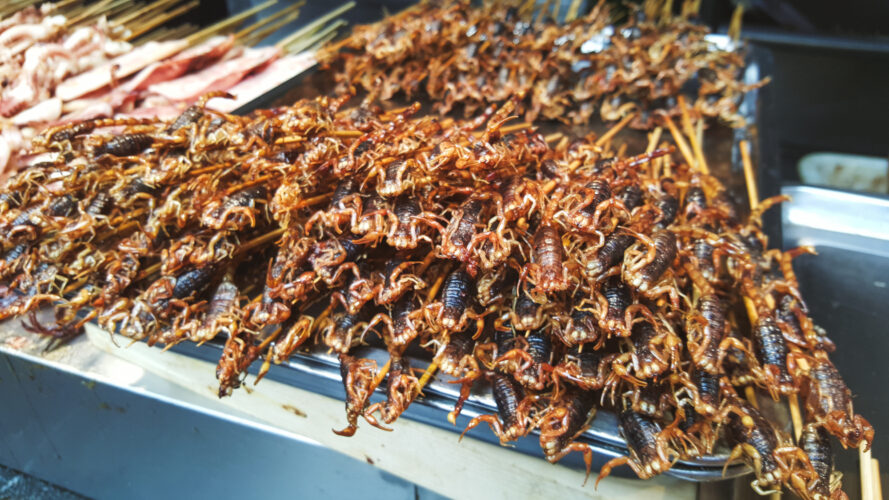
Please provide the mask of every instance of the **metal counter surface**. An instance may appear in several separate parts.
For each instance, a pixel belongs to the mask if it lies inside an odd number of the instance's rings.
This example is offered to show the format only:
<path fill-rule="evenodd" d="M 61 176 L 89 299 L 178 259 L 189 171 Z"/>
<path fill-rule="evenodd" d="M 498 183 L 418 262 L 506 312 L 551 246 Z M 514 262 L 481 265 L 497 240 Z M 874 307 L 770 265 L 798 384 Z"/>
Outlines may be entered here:
<path fill-rule="evenodd" d="M 315 496 L 388 498 L 435 498 L 439 494 L 463 498 L 508 498 L 553 495 L 572 497 L 694 498 L 697 485 L 666 477 L 644 482 L 611 477 L 594 490 L 591 481 L 584 487 L 584 471 L 552 464 L 471 438 L 458 443 L 456 434 L 409 420 L 399 421 L 391 434 L 362 425 L 354 438 L 337 437 L 329 429 L 344 425 L 342 402 L 268 380 L 235 392 L 234 398 L 215 399 L 213 364 L 139 344 L 115 347 L 103 331 L 98 346 L 85 335 L 56 350 L 43 354 L 43 340 L 22 330 L 18 319 L 0 324 L 0 394 L 6 406 L 0 426 L 0 463 L 90 497 L 177 498 L 199 492 L 198 497 L 216 498 L 253 497 L 280 498 L 303 494 Z M 137 362 L 130 362 L 103 349 Z"/>
<path fill-rule="evenodd" d="M 282 498 L 300 494 L 316 496 L 347 496 L 366 490 L 393 499 L 436 498 L 434 494 L 370 465 L 250 419 L 246 415 L 196 394 L 123 360 L 99 351 L 84 336 L 46 357 L 32 355 L 39 347 L 28 334 L 22 334 L 15 319 L 0 326 L 3 346 L 0 350 L 0 396 L 4 402 L 4 418 L 0 420 L 0 463 L 92 498 L 177 498 L 200 491 L 199 497 L 216 498 L 253 497 Z"/>

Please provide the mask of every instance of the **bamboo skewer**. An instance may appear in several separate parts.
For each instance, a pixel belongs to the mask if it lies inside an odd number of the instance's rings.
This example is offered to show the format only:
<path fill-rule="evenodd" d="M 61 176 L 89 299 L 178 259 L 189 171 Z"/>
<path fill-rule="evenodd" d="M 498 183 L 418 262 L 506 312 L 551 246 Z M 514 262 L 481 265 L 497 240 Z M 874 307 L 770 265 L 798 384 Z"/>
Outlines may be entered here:
<path fill-rule="evenodd" d="M 662 127 L 657 127 L 649 136 L 649 142 L 645 151 L 645 154 L 650 154 L 656 149 L 661 137 L 663 131 Z"/>
<path fill-rule="evenodd" d="M 594 145 L 598 147 L 602 147 L 613 139 L 615 135 L 623 129 L 636 115 L 636 113 L 630 113 L 613 126 L 604 134 L 595 141 Z"/>
<path fill-rule="evenodd" d="M 108 16 L 109 23 L 120 26 L 124 23 L 119 22 L 119 19 L 125 18 L 131 15 L 139 10 L 142 4 L 132 4 L 126 6 L 123 10 L 116 12 L 111 16 Z"/>
<path fill-rule="evenodd" d="M 124 39 L 128 41 L 136 38 L 169 21 L 201 5 L 199 0 L 192 0 L 192 1 L 179 7 L 168 13 L 157 17 L 142 26 L 138 29 L 133 31 L 132 34 Z"/>
<path fill-rule="evenodd" d="M 565 17 L 565 22 L 567 23 L 575 20 L 578 14 L 581 2 L 581 0 L 572 0 L 568 10 Z"/>
<path fill-rule="evenodd" d="M 551 15 L 552 19 L 556 22 L 558 22 L 558 20 L 560 13 L 560 8 L 562 3 L 561 0 L 558 0 L 554 2 L 554 3 Z"/>
<path fill-rule="evenodd" d="M 264 245 L 276 239 L 285 233 L 285 228 L 278 228 L 247 242 L 239 247 L 236 252 L 237 255 L 242 255 L 256 248 Z"/>
<path fill-rule="evenodd" d="M 690 149 L 688 144 L 683 137 L 681 132 L 678 129 L 672 118 L 665 114 L 664 117 L 666 123 L 676 144 L 687 163 L 691 166 L 695 165 L 694 155 Z"/>
<path fill-rule="evenodd" d="M 751 211 L 753 211 L 757 208 L 759 204 L 758 187 L 750 156 L 748 140 L 741 140 L 739 145 L 747 188 Z"/>
<path fill-rule="evenodd" d="M 437 355 L 424 372 L 418 382 L 417 387 L 417 392 L 418 394 L 422 393 L 422 390 L 437 370 L 438 366 Z"/>
<path fill-rule="evenodd" d="M 154 30 L 147 34 L 139 38 L 137 43 L 141 44 L 152 40 L 156 41 L 165 40 L 176 40 L 185 38 L 196 30 L 196 26 L 189 24 L 185 24 L 171 29 L 167 29 L 163 28 Z"/>
<path fill-rule="evenodd" d="M 189 45 L 193 45 L 242 22 L 251 16 L 277 3 L 278 0 L 267 0 L 266 2 L 246 10 L 238 14 L 218 22 L 193 34 L 186 39 Z"/>
<path fill-rule="evenodd" d="M 701 145 L 698 140 L 698 136 L 692 124 L 687 108 L 684 96 L 678 95 L 678 102 L 681 112 L 681 120 L 685 133 L 688 137 L 697 162 L 698 169 L 705 175 L 709 175 L 709 169 L 705 159 Z"/>
<path fill-rule="evenodd" d="M 310 47 L 327 38 L 334 34 L 335 30 L 347 24 L 345 20 L 340 19 L 308 38 L 301 40 L 297 40 L 285 46 L 285 50 L 290 53 L 299 53 L 305 51 Z"/>
<path fill-rule="evenodd" d="M 127 0 L 120 0 L 112 6 L 103 14 L 106 19 L 110 21 L 115 17 L 133 10 L 135 6 Z"/>
<path fill-rule="evenodd" d="M 257 31 L 244 39 L 242 43 L 245 45 L 253 45 L 264 39 L 268 36 L 277 31 L 285 25 L 294 21 L 299 18 L 300 12 L 297 8 L 297 10 L 271 24 L 264 28 Z"/>
<path fill-rule="evenodd" d="M 113 0 L 100 0 L 100 1 L 87 7 L 75 16 L 69 18 L 65 24 L 66 27 L 74 26 L 80 22 L 91 17 L 95 12 L 99 12 L 107 6 Z"/>
<path fill-rule="evenodd" d="M 137 9 L 136 11 L 115 20 L 115 22 L 124 25 L 139 19 L 155 10 L 164 9 L 179 2 L 181 0 L 158 0 L 158 1 L 151 3 Z"/>
<path fill-rule="evenodd" d="M 62 0 L 52 4 L 52 11 L 57 12 L 66 9 L 71 6 L 81 1 L 82 0 Z M 32 1 L 28 0 L 27 4 L 33 4 L 38 2 L 36 1 Z"/>
<path fill-rule="evenodd" d="M 545 0 L 541 7 L 536 12 L 535 18 L 538 22 L 543 20 L 544 16 L 550 11 L 551 7 L 552 0 Z"/>
<path fill-rule="evenodd" d="M 323 47 L 335 38 L 336 38 L 337 34 L 336 32 L 332 32 L 316 40 L 315 43 L 307 47 L 304 52 L 316 53 Z"/>
<path fill-rule="evenodd" d="M 391 358 L 389 358 L 384 365 L 377 374 L 373 382 L 374 389 L 380 385 L 387 374 L 390 368 L 391 364 Z"/>
<path fill-rule="evenodd" d="M 354 7 L 356 3 L 352 1 L 324 15 L 288 36 L 276 43 L 276 46 L 283 49 L 297 41 L 318 30 L 326 23 Z"/>
<path fill-rule="evenodd" d="M 295 14 L 298 16 L 301 8 L 307 3 L 303 0 L 280 10 L 271 15 L 260 20 L 235 33 L 235 39 L 249 38 L 256 32 L 268 25 L 282 18 L 289 19 L 289 16 Z"/>
<path fill-rule="evenodd" d="M 564 136 L 564 134 L 560 132 L 556 132 L 556 133 L 551 134 L 544 137 L 545 142 L 550 143 L 552 143 L 561 140 Z"/>
<path fill-rule="evenodd" d="M 138 46 L 151 41 L 158 41 L 166 38 L 169 36 L 174 39 L 171 35 L 175 33 L 177 30 L 164 27 L 161 27 L 139 38 L 139 40 L 133 44 Z"/>
<path fill-rule="evenodd" d="M 75 23 L 68 25 L 70 27 L 79 27 L 95 23 L 102 17 L 107 17 L 115 15 L 121 7 L 125 8 L 129 8 L 129 0 L 111 0 L 101 8 L 93 12 L 88 16 Z"/>
<path fill-rule="evenodd" d="M 861 496 L 863 500 L 875 500 L 874 481 L 874 471 L 871 454 L 870 450 L 865 451 L 866 443 L 862 443 L 859 450 L 861 485 Z"/>
<path fill-rule="evenodd" d="M 743 15 L 744 11 L 744 7 L 742 3 L 739 3 L 735 9 L 732 15 L 728 31 L 728 34 L 731 39 L 736 41 L 740 38 Z"/>

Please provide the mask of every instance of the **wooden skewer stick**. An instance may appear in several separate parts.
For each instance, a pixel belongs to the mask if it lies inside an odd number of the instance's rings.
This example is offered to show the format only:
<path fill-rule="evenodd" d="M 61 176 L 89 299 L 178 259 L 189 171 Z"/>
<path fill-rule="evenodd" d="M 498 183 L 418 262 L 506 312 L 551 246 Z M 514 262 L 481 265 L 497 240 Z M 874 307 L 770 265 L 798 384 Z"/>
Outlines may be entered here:
<path fill-rule="evenodd" d="M 556 132 L 556 133 L 551 134 L 544 137 L 545 142 L 550 143 L 560 140 L 564 135 L 564 134 L 560 132 Z"/>
<path fill-rule="evenodd" d="M 327 38 L 338 29 L 348 23 L 345 20 L 339 19 L 307 38 L 298 39 L 284 47 L 288 53 L 299 53 L 305 51 L 310 47 Z"/>
<path fill-rule="evenodd" d="M 417 392 L 418 394 L 422 393 L 422 389 L 428 382 L 437 370 L 438 366 L 437 356 L 427 368 L 419 380 L 417 386 Z"/>
<path fill-rule="evenodd" d="M 697 135 L 692 124 L 685 101 L 684 96 L 679 95 L 677 99 L 681 112 L 681 120 L 685 133 L 688 137 L 697 162 L 698 169 L 705 175 L 709 175 L 709 169 L 706 163 L 701 145 L 697 139 Z"/>
<path fill-rule="evenodd" d="M 320 29 L 324 25 L 338 16 L 354 7 L 356 3 L 352 1 L 320 17 L 276 43 L 276 46 L 283 49 L 295 42 L 302 39 L 312 33 Z"/>
<path fill-rule="evenodd" d="M 874 472 L 870 450 L 865 451 L 866 443 L 862 442 L 859 448 L 860 469 L 861 483 L 861 496 L 862 500 L 875 500 L 873 471 Z"/>
<path fill-rule="evenodd" d="M 234 193 L 265 182 L 275 176 L 272 174 L 268 174 L 243 183 L 228 187 L 224 192 L 226 196 L 230 195 Z"/>
<path fill-rule="evenodd" d="M 572 1 L 566 14 L 565 21 L 567 23 L 574 21 L 577 17 L 580 8 L 581 0 L 572 0 Z"/>
<path fill-rule="evenodd" d="M 649 136 L 649 142 L 644 154 L 650 154 L 656 149 L 657 145 L 660 141 L 662 135 L 663 129 L 662 127 L 657 127 Z"/>
<path fill-rule="evenodd" d="M 664 114 L 664 118 L 673 138 L 685 160 L 690 166 L 694 167 L 695 164 L 694 157 L 687 143 L 673 121 L 668 115 Z"/>
<path fill-rule="evenodd" d="M 305 5 L 305 1 L 303 0 L 283 9 L 260 20 L 253 24 L 242 29 L 234 34 L 235 39 L 240 39 L 245 37 L 268 24 L 273 22 L 283 16 L 286 16 L 294 12 L 298 12 L 301 7 Z"/>
<path fill-rule="evenodd" d="M 162 263 L 158 262 L 146 268 L 138 274 L 135 281 L 140 281 L 158 272 L 162 268 Z"/>
<path fill-rule="evenodd" d="M 177 40 L 186 38 L 197 31 L 198 27 L 192 24 L 187 23 L 165 31 L 156 37 L 155 33 L 160 30 L 155 30 L 141 37 L 138 42 L 141 43 L 147 39 L 160 40 Z"/>
<path fill-rule="evenodd" d="M 141 9 L 141 4 L 132 4 L 127 6 L 122 10 L 114 13 L 113 16 L 107 16 L 109 22 L 114 25 L 120 26 L 124 23 L 119 22 L 119 18 L 120 19 L 127 17 L 133 14 Z"/>
<path fill-rule="evenodd" d="M 238 247 L 235 253 L 236 256 L 243 255 L 258 247 L 260 247 L 274 240 L 283 235 L 286 230 L 285 228 L 278 228 L 246 242 Z M 156 263 L 140 272 L 136 280 L 137 281 L 141 280 L 155 273 L 160 270 L 162 263 Z"/>
<path fill-rule="evenodd" d="M 171 39 L 176 37 L 170 36 L 177 31 L 176 30 L 164 27 L 162 27 L 144 35 L 132 44 L 138 46 L 139 46 L 150 41 L 158 41 L 169 38 Z"/>
<path fill-rule="evenodd" d="M 538 22 L 542 21 L 549 11 L 550 11 L 552 0 L 545 0 L 541 7 L 536 12 L 536 19 Z"/>
<path fill-rule="evenodd" d="M 247 242 L 239 247 L 236 252 L 237 255 L 242 255 L 256 248 L 264 245 L 274 240 L 283 235 L 286 229 L 282 228 L 278 228 L 258 237 L 255 238 Z"/>
<path fill-rule="evenodd" d="M 416 275 L 422 275 L 435 260 L 436 258 L 435 251 L 430 251 L 421 263 L 417 271 Z"/>
<path fill-rule="evenodd" d="M 109 2 L 105 3 L 99 8 L 93 10 L 87 15 L 72 23 L 67 23 L 66 27 L 70 28 L 86 26 L 97 22 L 100 17 L 113 15 L 121 6 L 126 6 L 129 0 L 110 0 Z"/>
<path fill-rule="evenodd" d="M 300 8 L 302 3 L 293 4 L 297 9 L 285 9 L 290 11 L 286 15 L 275 20 L 273 16 L 270 16 L 274 22 L 264 24 L 269 24 L 243 38 L 243 45 L 254 45 L 264 39 L 284 26 L 298 19 L 301 13 Z M 269 18 L 262 20 L 266 22 Z M 275 14 L 276 17 L 280 12 Z"/>
<path fill-rule="evenodd" d="M 742 3 L 738 3 L 738 4 L 733 13 L 731 18 L 729 27 L 728 32 L 729 37 L 733 40 L 737 40 L 740 38 L 743 15 L 744 11 L 744 7 Z"/>
<path fill-rule="evenodd" d="M 277 3 L 278 0 L 270 0 L 214 24 L 195 33 L 186 39 L 189 45 L 193 45 L 242 22 L 251 16 Z"/>
<path fill-rule="evenodd" d="M 215 171 L 226 168 L 232 166 L 227 163 L 220 164 L 212 165 L 205 167 L 189 171 L 189 176 L 195 176 Z"/>
<path fill-rule="evenodd" d="M 306 48 L 305 51 L 311 53 L 317 53 L 320 49 L 326 45 L 331 41 L 336 38 L 338 32 L 334 31 L 322 37 Z"/>
<path fill-rule="evenodd" d="M 673 8 L 673 0 L 667 0 L 663 5 L 661 12 L 661 16 L 660 23 L 662 24 L 670 22 L 673 16 L 672 14 Z"/>
<path fill-rule="evenodd" d="M 519 8 L 519 15 L 524 19 L 526 19 L 533 14 L 536 4 L 536 0 L 526 0 Z"/>
<path fill-rule="evenodd" d="M 358 130 L 337 130 L 330 134 L 336 137 L 348 138 L 361 137 L 365 133 Z"/>
<path fill-rule="evenodd" d="M 316 205 L 325 201 L 333 197 L 334 192 L 329 192 L 314 197 L 308 198 L 302 201 L 298 204 L 298 208 L 303 208 Z"/>
<path fill-rule="evenodd" d="M 442 272 L 436 279 L 436 280 L 427 292 L 426 303 L 430 302 L 434 299 L 438 292 L 448 272 Z M 450 271 L 449 268 L 442 271 Z"/>
<path fill-rule="evenodd" d="M 758 207 L 759 203 L 758 187 L 750 156 L 748 141 L 742 140 L 739 144 L 740 152 L 742 157 L 742 161 L 750 206 L 752 212 Z"/>
<path fill-rule="evenodd" d="M 168 8 L 167 7 L 179 2 L 181 0 L 159 0 L 138 9 L 132 13 L 115 20 L 116 23 L 124 25 L 134 20 L 142 18 L 147 14 L 155 10 Z"/>
<path fill-rule="evenodd" d="M 81 0 L 62 0 L 51 4 L 52 11 L 57 11 L 66 8 L 71 5 Z M 33 5 L 34 3 L 38 3 L 38 0 L 28 0 L 24 5 Z"/>
<path fill-rule="evenodd" d="M 532 125 L 531 123 L 523 122 L 517 124 L 506 126 L 501 127 L 499 131 L 502 134 L 506 134 L 530 128 Z M 479 137 L 483 136 L 487 131 L 480 131 L 471 132 L 475 137 Z"/>
<path fill-rule="evenodd" d="M 68 19 L 64 26 L 68 27 L 72 26 L 82 21 L 91 17 L 94 12 L 99 12 L 107 6 L 113 0 L 100 0 L 100 1 L 86 8 L 77 15 Z"/>
<path fill-rule="evenodd" d="M 872 472 L 873 476 L 873 481 L 872 481 L 874 493 L 874 500 L 882 500 L 881 478 L 880 476 L 879 461 L 876 459 L 872 459 L 873 470 Z"/>
<path fill-rule="evenodd" d="M 131 34 L 125 38 L 126 42 L 132 40 L 173 19 L 199 6 L 201 2 L 198 0 L 193 0 L 179 7 L 168 13 L 156 17 L 138 28 L 133 30 Z"/>
<path fill-rule="evenodd" d="M 372 387 L 376 388 L 380 385 L 387 374 L 391 366 L 391 358 L 386 361 L 386 362 L 377 374 L 374 380 Z"/>
<path fill-rule="evenodd" d="M 117 0 L 103 15 L 110 23 L 114 17 L 130 12 L 137 6 L 134 5 L 127 0 Z"/>
<path fill-rule="evenodd" d="M 621 131 L 636 115 L 636 113 L 630 113 L 622 119 L 604 134 L 595 141 L 594 145 L 598 147 L 602 147 L 613 139 L 615 135 Z"/>
<path fill-rule="evenodd" d="M 264 28 L 259 30 L 243 39 L 242 43 L 245 45 L 251 46 L 255 45 L 285 25 L 298 19 L 301 11 L 297 10 L 271 24 Z"/>
<path fill-rule="evenodd" d="M 803 424 L 798 399 L 796 394 L 790 394 L 788 397 L 788 402 L 796 440 L 798 443 L 803 428 Z"/>

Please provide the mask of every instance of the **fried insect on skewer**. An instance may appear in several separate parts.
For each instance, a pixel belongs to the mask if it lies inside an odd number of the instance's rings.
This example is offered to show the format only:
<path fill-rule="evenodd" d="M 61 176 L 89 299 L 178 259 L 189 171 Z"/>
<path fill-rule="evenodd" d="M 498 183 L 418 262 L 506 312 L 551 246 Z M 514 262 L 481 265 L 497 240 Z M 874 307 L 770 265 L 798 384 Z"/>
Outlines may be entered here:
<path fill-rule="evenodd" d="M 399 94 L 412 98 L 424 95 L 433 101 L 440 112 L 447 113 L 459 105 L 469 117 L 493 103 L 504 103 L 520 93 L 526 121 L 542 118 L 584 125 L 594 114 L 609 122 L 630 116 L 632 128 L 654 128 L 659 113 L 681 114 L 677 96 L 686 95 L 696 116 L 718 118 L 736 125 L 744 122 L 736 111 L 742 94 L 758 85 L 744 85 L 738 81 L 744 60 L 738 52 L 715 47 L 707 38 L 707 29 L 682 18 L 647 19 L 641 9 L 620 25 L 611 25 L 609 7 L 600 1 L 586 16 L 557 25 L 538 15 L 535 19 L 521 13 L 517 1 L 487 2 L 473 9 L 466 0 L 440 3 L 429 3 L 398 16 L 388 18 L 376 24 L 356 27 L 351 36 L 322 52 L 322 59 L 333 71 L 340 88 L 359 87 L 369 93 L 367 100 L 388 100 Z"/>
<path fill-rule="evenodd" d="M 17 174 L 0 191 L 0 227 L 11 236 L 0 244 L 0 317 L 29 316 L 42 305 L 55 303 L 55 324 L 31 320 L 30 329 L 57 339 L 68 339 L 93 317 L 108 330 L 166 348 L 181 342 L 220 343 L 219 396 L 227 396 L 244 384 L 253 363 L 261 360 L 260 378 L 295 356 L 328 352 L 339 359 L 347 402 L 345 436 L 356 432 L 359 417 L 380 428 L 411 412 L 432 372 L 461 387 L 450 421 L 488 380 L 499 412 L 470 420 L 470 428 L 485 421 L 505 444 L 539 428 L 544 452 L 552 462 L 575 450 L 590 456 L 583 432 L 588 415 L 598 408 L 619 412 L 628 454 L 602 470 L 626 464 L 644 478 L 668 470 L 673 460 L 711 454 L 726 428 L 740 457 L 756 467 L 756 487 L 763 492 L 785 484 L 814 498 L 825 492 L 824 454 L 811 436 L 797 448 L 734 390 L 772 389 L 774 398 L 802 394 L 810 425 L 839 437 L 847 447 L 873 442 L 873 427 L 852 409 L 850 393 L 828 357 L 834 346 L 811 319 L 791 262 L 810 250 L 768 250 L 760 225 L 761 206 L 745 219 L 728 206 L 721 183 L 667 148 L 653 145 L 641 154 L 611 153 L 614 133 L 548 142 L 534 129 L 503 131 L 521 96 L 465 122 L 421 116 L 417 105 L 385 112 L 371 105 L 346 110 L 347 97 L 323 97 L 241 117 L 213 112 L 196 105 L 176 120 L 91 123 L 52 131 L 39 148 L 60 157 Z M 425 354 L 429 369 L 419 379 L 409 366 Z M 387 364 L 366 354 L 369 344 L 389 357 Z M 819 464 L 813 472 L 804 456 Z"/>

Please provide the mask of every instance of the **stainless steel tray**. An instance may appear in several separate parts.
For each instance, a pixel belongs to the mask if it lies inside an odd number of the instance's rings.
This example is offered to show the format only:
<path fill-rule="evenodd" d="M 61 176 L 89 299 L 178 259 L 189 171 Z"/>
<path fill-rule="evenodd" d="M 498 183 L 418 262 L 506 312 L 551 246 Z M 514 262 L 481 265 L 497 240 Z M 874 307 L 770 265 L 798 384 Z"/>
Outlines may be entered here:
<path fill-rule="evenodd" d="M 481 381 L 476 385 L 455 425 L 451 425 L 447 420 L 447 414 L 452 410 L 459 393 L 459 385 L 449 383 L 450 377 L 440 374 L 435 376 L 423 390 L 423 394 L 404 412 L 403 417 L 454 432 L 456 439 L 473 417 L 498 412 L 487 385 Z M 345 397 L 337 357 L 319 350 L 310 353 L 296 352 L 287 363 L 271 367 L 266 377 L 279 382 L 341 400 Z M 590 427 L 578 440 L 591 446 L 594 452 L 593 471 L 612 458 L 628 454 L 626 443 L 618 431 L 616 415 L 608 410 L 598 410 Z M 712 481 L 741 476 L 749 473 L 749 468 L 739 462 L 730 465 L 723 476 L 722 469 L 729 450 L 722 449 L 715 455 L 692 460 L 678 460 L 666 474 L 682 479 L 699 482 Z M 222 344 L 210 343 L 199 346 L 187 343 L 182 343 L 170 348 L 175 352 L 214 363 L 218 361 L 222 348 Z M 539 443 L 539 433 L 535 430 L 530 435 L 515 442 L 513 448 L 518 452 L 543 458 Z M 385 350 L 372 347 L 363 347 L 354 350 L 355 355 L 376 360 L 381 367 L 388 357 Z M 466 433 L 471 437 L 499 445 L 497 438 L 486 426 L 482 425 Z M 576 468 L 584 468 L 580 454 L 570 454 L 559 463 Z M 635 478 L 629 468 L 618 468 L 612 473 L 617 476 Z M 428 365 L 428 361 L 411 358 L 411 366 L 423 369 Z M 359 432 L 381 432 L 359 421 Z M 372 401 L 384 399 L 386 394 L 378 388 Z M 259 364 L 254 364 L 250 371 L 255 375 Z"/>
<path fill-rule="evenodd" d="M 446 376 L 438 375 L 423 389 L 423 394 L 404 412 L 403 417 L 452 431 L 458 436 L 473 417 L 497 412 L 495 403 L 485 382 L 478 382 L 454 426 L 447 421 L 447 415 L 453 408 L 459 394 L 459 386 L 448 383 Z M 295 353 L 287 363 L 271 367 L 267 377 L 286 384 L 342 400 L 345 396 L 337 358 L 320 349 L 309 354 L 303 352 Z M 245 114 L 257 109 L 292 102 L 300 98 L 310 98 L 332 89 L 332 83 L 316 64 L 300 74 L 234 111 L 235 114 Z M 598 410 L 588 429 L 578 440 L 589 445 L 594 450 L 593 471 L 598 470 L 609 459 L 629 454 L 626 442 L 619 434 L 616 415 L 612 411 Z M 699 482 L 714 481 L 742 476 L 750 473 L 750 469 L 739 461 L 722 470 L 729 450 L 719 448 L 716 454 L 692 460 L 678 460 L 666 474 L 682 479 Z M 221 344 L 211 342 L 200 346 L 184 343 L 173 346 L 172 351 L 214 363 L 218 361 L 222 348 Z M 539 443 L 539 432 L 535 431 L 515 442 L 513 448 L 518 452 L 543 458 Z M 386 350 L 368 347 L 356 350 L 355 354 L 378 361 L 380 367 L 387 359 Z M 499 439 L 483 425 L 468 432 L 467 436 L 499 445 Z M 574 468 L 584 468 L 581 455 L 574 452 L 559 462 Z M 636 477 L 628 467 L 613 470 L 613 475 L 630 478 Z M 754 114 L 751 105 L 757 97 L 748 95 L 745 113 Z M 429 360 L 412 359 L 411 366 L 425 368 Z M 359 423 L 362 432 L 378 432 L 370 426 Z M 382 399 L 386 395 L 378 388 L 375 399 Z M 255 374 L 258 369 L 255 363 L 250 372 Z"/>

